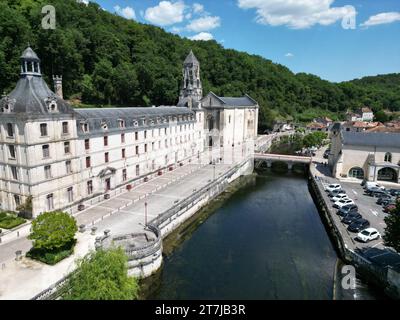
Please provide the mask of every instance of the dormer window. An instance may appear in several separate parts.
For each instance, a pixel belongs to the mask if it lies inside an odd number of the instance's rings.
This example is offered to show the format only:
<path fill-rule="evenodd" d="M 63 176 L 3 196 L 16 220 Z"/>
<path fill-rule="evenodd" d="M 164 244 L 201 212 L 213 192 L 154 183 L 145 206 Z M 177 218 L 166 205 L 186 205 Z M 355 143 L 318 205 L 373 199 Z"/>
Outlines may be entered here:
<path fill-rule="evenodd" d="M 118 122 L 119 127 L 121 128 L 125 128 L 125 121 L 121 119 L 119 119 Z"/>
<path fill-rule="evenodd" d="M 139 122 L 138 121 L 134 121 L 133 124 L 134 127 L 138 127 L 139 126 Z"/>
<path fill-rule="evenodd" d="M 1 105 L 1 112 L 4 113 L 10 113 L 14 111 L 14 107 L 16 100 L 14 99 L 10 99 L 7 95 L 2 102 Z"/>
<path fill-rule="evenodd" d="M 88 133 L 89 131 L 89 124 L 86 122 L 81 122 L 81 128 L 84 133 Z"/>
<path fill-rule="evenodd" d="M 57 101 L 56 97 L 52 96 L 45 99 L 45 104 L 46 102 L 48 112 L 51 113 L 58 112 L 58 108 Z"/>
<path fill-rule="evenodd" d="M 104 130 L 108 130 L 108 126 L 106 122 L 104 121 L 102 121 L 101 124 L 101 128 Z"/>

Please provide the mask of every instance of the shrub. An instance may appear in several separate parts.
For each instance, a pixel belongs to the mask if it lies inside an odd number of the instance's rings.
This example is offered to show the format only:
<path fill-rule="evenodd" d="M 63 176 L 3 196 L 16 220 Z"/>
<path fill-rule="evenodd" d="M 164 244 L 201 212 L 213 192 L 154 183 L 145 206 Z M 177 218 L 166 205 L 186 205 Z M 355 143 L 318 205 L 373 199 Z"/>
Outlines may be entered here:
<path fill-rule="evenodd" d="M 59 211 L 53 212 L 45 212 L 35 219 L 32 223 L 32 231 L 28 238 L 33 240 L 33 247 L 36 249 L 43 249 L 47 251 L 54 251 L 63 248 L 73 240 L 76 232 L 78 231 L 76 220 L 67 213 Z"/>
<path fill-rule="evenodd" d="M 63 247 L 53 250 L 49 251 L 42 249 L 38 249 L 32 248 L 26 255 L 27 257 L 40 261 L 49 265 L 54 265 L 64 259 L 71 255 L 74 251 L 74 247 L 76 243 L 76 240 L 74 240 L 67 244 Z"/>
<path fill-rule="evenodd" d="M 17 216 L 15 213 L 9 212 L 0 212 L 0 227 L 6 229 L 11 229 L 16 227 L 24 223 L 25 223 L 26 220 Z"/>

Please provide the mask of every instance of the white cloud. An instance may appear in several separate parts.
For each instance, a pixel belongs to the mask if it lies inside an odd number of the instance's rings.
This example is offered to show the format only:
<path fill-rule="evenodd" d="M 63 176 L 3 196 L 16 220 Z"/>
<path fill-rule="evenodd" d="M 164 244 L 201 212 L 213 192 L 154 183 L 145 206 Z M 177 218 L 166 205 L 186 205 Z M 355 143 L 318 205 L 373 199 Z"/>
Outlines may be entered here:
<path fill-rule="evenodd" d="M 289 58 L 293 58 L 294 56 L 295 55 L 291 53 L 287 53 L 286 55 L 285 53 L 285 57 Z"/>
<path fill-rule="evenodd" d="M 119 7 L 121 6 L 116 5 L 114 8 L 114 9 L 117 14 L 122 16 L 127 19 L 136 19 L 136 15 L 134 10 L 133 8 L 128 6 L 124 8 Z"/>
<path fill-rule="evenodd" d="M 166 26 L 171 25 L 182 22 L 184 18 L 185 5 L 183 1 L 172 2 L 168 1 L 161 1 L 157 6 L 146 9 L 144 17 L 145 19 L 154 24 L 162 26 Z"/>
<path fill-rule="evenodd" d="M 366 27 L 367 27 L 384 24 L 389 24 L 398 21 L 400 21 L 400 12 L 385 12 L 387 13 L 382 13 L 372 16 L 365 22 L 361 24 L 361 26 Z"/>
<path fill-rule="evenodd" d="M 197 41 L 201 40 L 206 41 L 213 40 L 214 38 L 212 34 L 206 32 L 202 32 L 194 36 L 190 37 L 189 38 L 189 39 Z"/>
<path fill-rule="evenodd" d="M 207 16 L 208 17 L 204 17 L 196 19 L 192 21 L 188 24 L 186 28 L 188 31 L 199 32 L 204 31 L 208 31 L 216 28 L 220 26 L 220 18 L 216 16 L 215 17 Z"/>
<path fill-rule="evenodd" d="M 204 7 L 203 5 L 198 3 L 194 3 L 193 6 L 193 12 L 197 14 L 199 14 L 203 12 L 204 12 Z"/>
<path fill-rule="evenodd" d="M 238 0 L 238 6 L 243 9 L 256 9 L 257 14 L 256 19 L 257 23 L 275 26 L 280 26 L 284 25 L 294 29 L 301 29 L 308 28 L 317 24 L 324 25 L 330 25 L 344 18 L 348 18 L 356 15 L 357 12 L 353 6 L 331 7 L 335 0 Z"/>

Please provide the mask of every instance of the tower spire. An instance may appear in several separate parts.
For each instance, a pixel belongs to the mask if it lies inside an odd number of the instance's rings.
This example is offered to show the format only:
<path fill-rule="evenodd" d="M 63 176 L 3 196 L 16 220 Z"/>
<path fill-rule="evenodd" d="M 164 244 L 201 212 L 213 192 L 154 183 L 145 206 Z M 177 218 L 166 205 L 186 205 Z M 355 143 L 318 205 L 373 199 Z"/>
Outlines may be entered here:
<path fill-rule="evenodd" d="M 200 107 L 200 101 L 202 98 L 202 85 L 200 75 L 200 64 L 198 60 L 191 49 L 190 52 L 184 61 L 183 70 L 183 81 L 180 95 L 179 99 L 178 106 L 183 107 L 187 107 L 191 109 Z"/>

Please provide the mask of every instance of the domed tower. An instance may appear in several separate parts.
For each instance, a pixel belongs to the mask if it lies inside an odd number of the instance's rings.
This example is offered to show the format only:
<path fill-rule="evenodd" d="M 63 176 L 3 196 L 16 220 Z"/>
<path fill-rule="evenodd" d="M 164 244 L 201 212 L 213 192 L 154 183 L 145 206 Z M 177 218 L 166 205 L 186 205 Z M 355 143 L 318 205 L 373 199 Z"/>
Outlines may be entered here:
<path fill-rule="evenodd" d="M 5 96 L 0 101 L 0 112 L 5 113 L 31 115 L 31 114 L 46 116 L 50 114 L 73 114 L 73 110 L 68 103 L 49 89 L 41 74 L 40 60 L 31 47 L 27 47 L 22 54 L 20 58 L 21 64 L 20 69 L 20 78 L 14 90 L 9 95 Z"/>
<path fill-rule="evenodd" d="M 179 107 L 187 107 L 191 109 L 197 109 L 201 108 L 200 103 L 203 93 L 201 80 L 200 75 L 200 64 L 194 54 L 192 49 L 184 62 L 183 73 L 183 82 L 178 104 Z"/>

